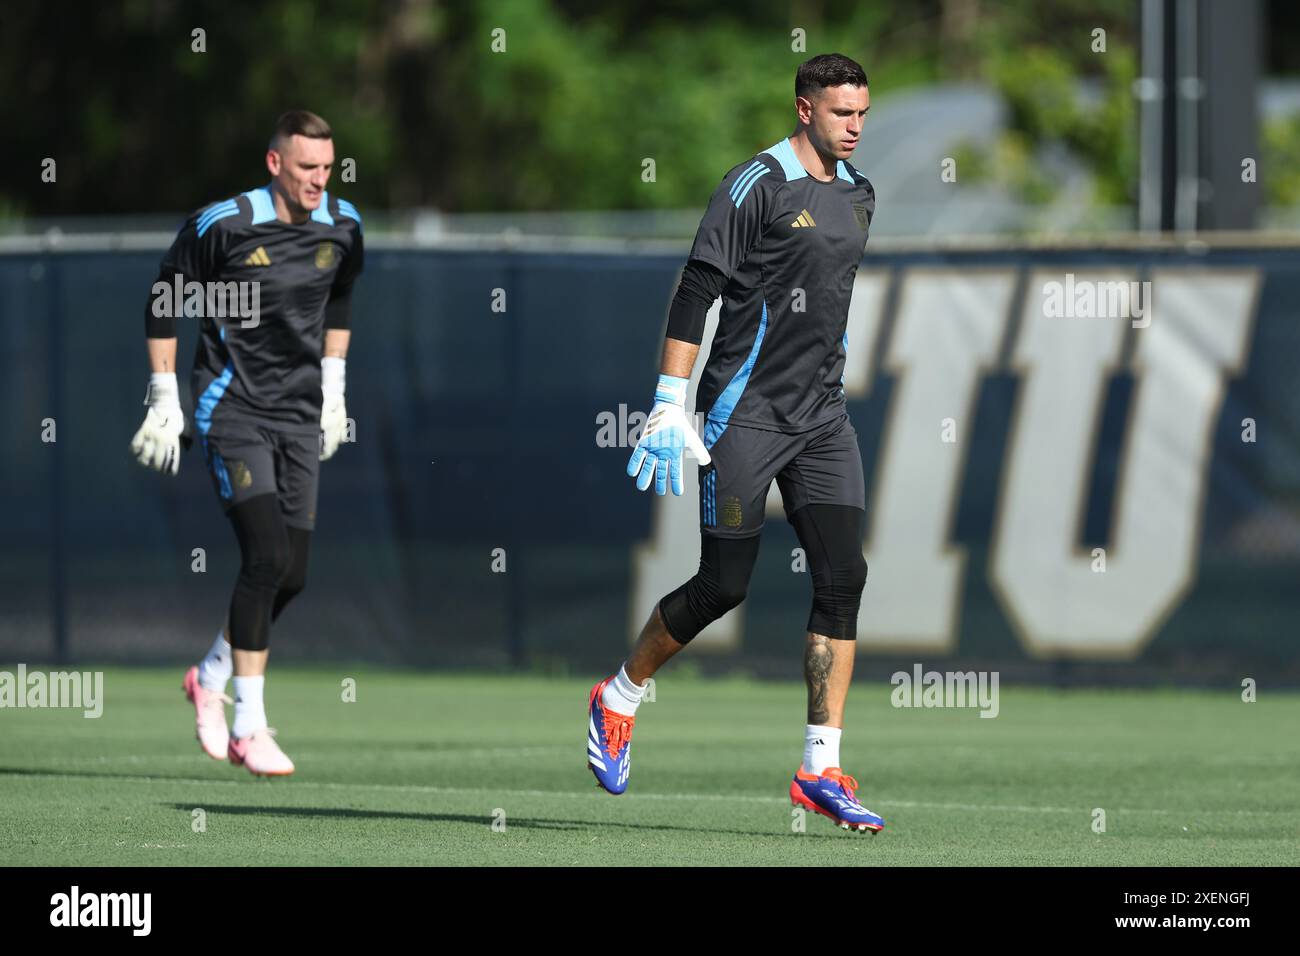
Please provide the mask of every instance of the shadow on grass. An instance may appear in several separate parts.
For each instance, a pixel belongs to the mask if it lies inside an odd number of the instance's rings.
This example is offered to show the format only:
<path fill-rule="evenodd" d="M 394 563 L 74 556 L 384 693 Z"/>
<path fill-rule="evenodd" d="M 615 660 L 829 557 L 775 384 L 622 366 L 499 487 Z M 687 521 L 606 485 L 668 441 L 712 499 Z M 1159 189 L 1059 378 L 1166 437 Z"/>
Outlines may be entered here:
<path fill-rule="evenodd" d="M 460 823 L 479 826 L 491 824 L 491 816 L 447 813 L 428 813 L 347 808 L 293 807 L 262 807 L 231 805 L 214 805 L 209 801 L 200 799 L 196 802 L 162 804 L 189 813 L 198 805 L 209 811 L 254 816 L 287 816 L 365 820 L 381 819 Z M 651 824 L 604 820 L 588 821 L 507 816 L 507 827 L 577 832 L 610 829 L 644 832 L 662 831 L 701 834 L 733 834 L 745 836 L 784 836 L 784 830 L 767 833 L 761 830 L 716 827 L 712 826 L 689 827 L 666 824 Z M 161 783 L 204 785 L 210 781 L 196 781 L 193 776 L 175 777 L 155 773 L 133 774 L 84 770 L 66 771 L 53 769 L 0 766 L 0 776 L 40 776 L 73 779 L 116 780 L 130 781 L 155 780 Z M 841 839 L 854 834 L 835 829 L 823 833 L 819 823 L 809 820 L 809 831 L 802 837 L 816 839 Z M 257 789 L 270 781 L 245 780 Z M 228 783 L 234 782 L 215 776 L 211 782 Z M 569 795 L 557 793 L 558 799 Z"/>
<path fill-rule="evenodd" d="M 293 807 L 255 807 L 236 805 L 216 805 L 206 802 L 201 804 L 205 812 L 253 816 L 282 816 L 312 818 L 334 818 L 352 820 L 404 820 L 426 822 L 458 823 L 486 827 L 492 823 L 492 816 L 451 813 L 434 813 L 343 808 Z M 513 828 L 582 832 L 610 828 L 637 832 L 658 831 L 704 834 L 733 834 L 751 837 L 767 835 L 782 836 L 779 832 L 767 834 L 753 829 L 730 829 L 711 826 L 687 827 L 665 824 L 647 824 L 616 821 L 583 821 L 506 815 L 506 829 Z M 806 833 L 803 837 L 817 839 L 841 839 L 847 834 L 837 831 L 829 833 Z M 186 813 L 191 813 L 195 805 L 190 803 L 163 804 Z"/>

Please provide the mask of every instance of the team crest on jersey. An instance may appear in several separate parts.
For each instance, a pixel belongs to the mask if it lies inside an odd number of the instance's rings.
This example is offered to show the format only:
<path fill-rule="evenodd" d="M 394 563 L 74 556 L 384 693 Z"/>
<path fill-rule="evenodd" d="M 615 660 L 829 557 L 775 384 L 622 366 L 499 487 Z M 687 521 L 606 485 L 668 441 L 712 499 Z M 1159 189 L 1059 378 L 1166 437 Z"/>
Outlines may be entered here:
<path fill-rule="evenodd" d="M 232 484 L 239 489 L 246 489 L 250 487 L 252 483 L 252 478 L 250 470 L 244 462 L 236 460 L 227 459 Z"/>
<path fill-rule="evenodd" d="M 739 499 L 735 496 L 727 496 L 724 500 L 722 510 L 722 522 L 725 527 L 735 528 L 740 527 L 743 521 L 743 517 L 741 505 Z"/>
<path fill-rule="evenodd" d="M 322 242 L 317 248 L 315 256 L 315 264 L 316 268 L 321 270 L 329 268 L 334 262 L 334 244 L 330 242 Z"/>
<path fill-rule="evenodd" d="M 856 219 L 861 229 L 865 230 L 868 229 L 869 223 L 867 212 L 867 205 L 864 203 L 853 203 L 852 205 Z"/>

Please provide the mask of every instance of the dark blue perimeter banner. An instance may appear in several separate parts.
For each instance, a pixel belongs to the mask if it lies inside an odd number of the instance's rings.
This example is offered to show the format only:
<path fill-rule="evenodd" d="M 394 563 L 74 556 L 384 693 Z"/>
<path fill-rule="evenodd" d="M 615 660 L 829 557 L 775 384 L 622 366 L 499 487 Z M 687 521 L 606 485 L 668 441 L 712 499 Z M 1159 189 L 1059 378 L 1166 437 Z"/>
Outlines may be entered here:
<path fill-rule="evenodd" d="M 844 387 L 866 469 L 868 581 L 859 622 L 860 670 L 884 673 L 920 662 L 1001 668 L 1004 680 L 1236 683 L 1247 677 L 1300 684 L 1300 249 L 1278 247 L 1162 247 L 871 253 L 859 269 L 848 327 Z M 357 287 L 346 399 L 356 438 L 325 465 L 307 590 L 276 627 L 277 660 L 358 660 L 407 665 L 602 671 L 615 665 L 658 598 L 694 573 L 699 553 L 695 468 L 681 499 L 637 492 L 624 468 L 652 396 L 667 310 L 681 256 L 377 249 Z M 128 453 L 146 381 L 142 313 L 159 255 L 155 252 L 0 256 L 4 460 L 0 473 L 7 528 L 0 540 L 0 660 L 146 662 L 195 659 L 221 624 L 238 564 L 235 542 L 195 450 L 172 479 L 141 470 Z M 703 668 L 795 677 L 812 593 L 808 572 L 774 487 L 748 600 L 697 638 L 690 657 Z M 195 324 L 182 321 L 182 381 L 194 348 Z"/>

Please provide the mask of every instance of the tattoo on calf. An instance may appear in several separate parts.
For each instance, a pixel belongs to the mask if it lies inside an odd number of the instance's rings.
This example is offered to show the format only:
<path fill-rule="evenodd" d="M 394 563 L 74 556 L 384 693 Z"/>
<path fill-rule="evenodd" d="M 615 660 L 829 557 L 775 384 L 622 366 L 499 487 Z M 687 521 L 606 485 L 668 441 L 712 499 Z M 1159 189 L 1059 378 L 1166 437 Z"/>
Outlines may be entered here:
<path fill-rule="evenodd" d="M 818 725 L 827 723 L 829 719 L 827 700 L 829 678 L 834 662 L 834 651 L 832 642 L 824 636 L 814 635 L 807 645 L 804 662 L 805 679 L 808 687 L 808 723 Z"/>

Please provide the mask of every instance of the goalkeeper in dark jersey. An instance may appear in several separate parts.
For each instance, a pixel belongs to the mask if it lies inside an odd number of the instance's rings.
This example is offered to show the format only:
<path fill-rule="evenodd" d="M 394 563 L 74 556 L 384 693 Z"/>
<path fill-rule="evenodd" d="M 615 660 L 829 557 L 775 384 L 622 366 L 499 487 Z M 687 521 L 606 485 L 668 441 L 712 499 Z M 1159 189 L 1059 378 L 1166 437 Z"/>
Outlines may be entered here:
<path fill-rule="evenodd" d="M 225 623 L 204 660 L 186 673 L 183 687 L 196 710 L 197 736 L 205 752 L 261 775 L 287 775 L 295 769 L 268 729 L 262 692 L 271 624 L 304 586 L 310 537 L 315 522 L 319 463 L 336 453 L 348 426 L 344 402 L 345 360 L 349 342 L 350 294 L 364 262 L 361 222 L 355 207 L 325 191 L 334 161 L 333 134 L 324 119 L 305 111 L 290 111 L 278 119 L 266 156 L 271 183 L 198 210 L 186 221 L 163 260 L 144 321 L 151 374 L 145 421 L 130 446 L 140 463 L 168 474 L 177 474 L 184 422 L 178 396 L 176 317 L 198 317 L 201 331 L 191 377 L 193 422 L 215 490 L 240 544 L 241 565 Z M 227 728 L 225 688 L 234 677 L 234 725 Z"/>
<path fill-rule="evenodd" d="M 846 161 L 857 145 L 869 103 L 868 79 L 859 64 L 841 55 L 822 55 L 801 65 L 795 83 L 797 127 L 791 136 L 729 170 L 709 202 L 671 307 L 655 403 L 628 467 L 639 488 L 681 494 L 683 448 L 699 458 L 701 549 L 698 573 L 657 604 L 622 669 L 593 688 L 589 702 L 588 765 L 610 793 L 623 793 L 628 783 L 631 732 L 645 681 L 704 628 L 744 599 L 758 549 L 768 491 L 774 479 L 809 563 L 814 591 L 803 658 L 809 701 L 803 761 L 789 788 L 792 801 L 858 832 L 877 832 L 885 822 L 856 800 L 857 783 L 840 769 L 839 749 L 845 700 L 853 668 L 857 617 L 867 571 L 862 549 L 865 518 L 864 469 L 842 389 L 848 309 L 876 200 L 871 183 Z M 723 308 L 697 394 L 697 408 L 706 414 L 703 435 L 697 435 L 684 410 L 687 386 L 699 349 L 708 308 L 720 294 Z"/>

